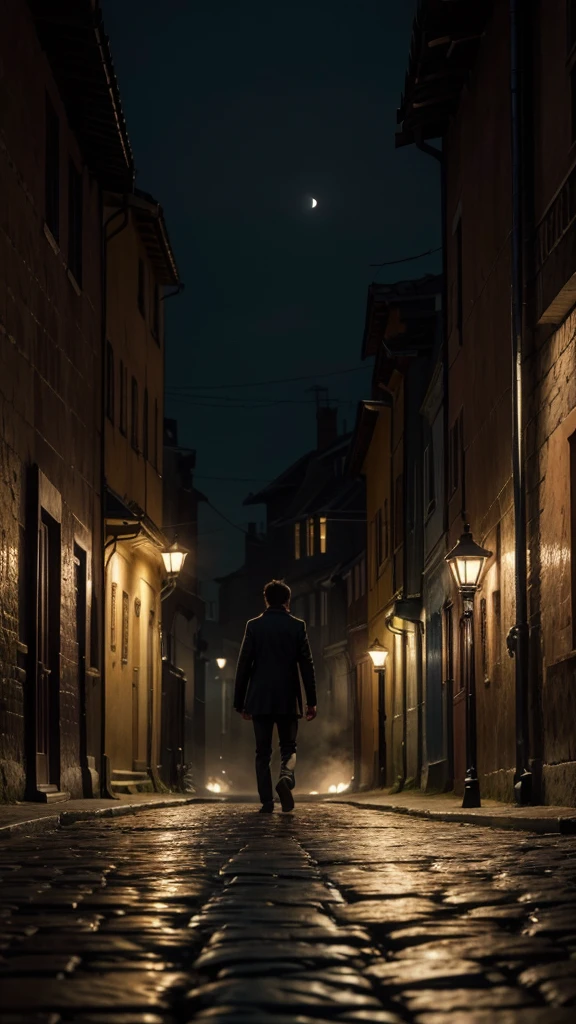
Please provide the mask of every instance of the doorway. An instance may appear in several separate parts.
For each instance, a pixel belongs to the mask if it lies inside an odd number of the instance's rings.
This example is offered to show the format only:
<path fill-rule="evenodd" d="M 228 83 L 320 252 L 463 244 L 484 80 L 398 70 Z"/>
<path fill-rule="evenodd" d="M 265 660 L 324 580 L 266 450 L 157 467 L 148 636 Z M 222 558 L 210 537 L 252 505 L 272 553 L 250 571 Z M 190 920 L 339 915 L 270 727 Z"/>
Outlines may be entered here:
<path fill-rule="evenodd" d="M 60 526 L 42 508 L 38 529 L 38 539 L 36 585 L 36 620 L 37 626 L 36 649 L 35 696 L 35 759 L 37 788 L 44 791 L 57 790 L 59 783 L 59 666 L 60 602 Z"/>

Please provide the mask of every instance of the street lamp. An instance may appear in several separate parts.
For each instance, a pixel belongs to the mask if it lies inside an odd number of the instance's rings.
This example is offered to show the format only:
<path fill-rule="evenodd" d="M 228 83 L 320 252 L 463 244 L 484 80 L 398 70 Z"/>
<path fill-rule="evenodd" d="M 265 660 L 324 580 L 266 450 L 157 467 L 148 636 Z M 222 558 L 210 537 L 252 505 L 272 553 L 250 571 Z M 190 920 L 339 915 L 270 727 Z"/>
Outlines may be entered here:
<path fill-rule="evenodd" d="M 166 551 L 162 552 L 162 557 L 166 574 L 169 579 L 174 579 L 180 573 L 188 553 L 178 546 L 177 542 L 175 541 Z"/>
<path fill-rule="evenodd" d="M 219 657 L 217 658 L 216 659 L 216 663 L 219 669 L 222 670 L 226 667 L 227 659 L 223 657 Z"/>
<path fill-rule="evenodd" d="M 463 670 L 466 682 L 466 761 L 467 767 L 464 785 L 463 807 L 481 807 L 480 788 L 477 767 L 477 736 L 475 668 L 474 633 L 474 600 L 485 563 L 492 553 L 478 545 L 473 539 L 469 525 L 465 524 L 463 533 L 455 546 L 445 557 L 462 598 L 463 612 L 460 622 L 464 642 L 462 646 L 463 658 Z"/>
<path fill-rule="evenodd" d="M 378 675 L 378 756 L 379 778 L 380 785 L 384 786 L 386 782 L 386 720 L 385 697 L 385 679 L 386 663 L 388 655 L 388 649 L 381 644 L 376 638 L 368 649 L 375 671 Z"/>

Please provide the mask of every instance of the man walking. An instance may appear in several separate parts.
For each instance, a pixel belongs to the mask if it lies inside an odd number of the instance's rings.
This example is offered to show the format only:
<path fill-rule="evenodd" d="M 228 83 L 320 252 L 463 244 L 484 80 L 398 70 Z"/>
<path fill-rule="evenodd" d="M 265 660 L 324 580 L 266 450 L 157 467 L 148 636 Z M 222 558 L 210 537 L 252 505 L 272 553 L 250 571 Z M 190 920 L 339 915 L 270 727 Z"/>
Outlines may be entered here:
<path fill-rule="evenodd" d="M 264 587 L 265 610 L 259 617 L 248 621 L 237 664 L 234 699 L 234 707 L 245 719 L 253 721 L 256 743 L 256 774 L 262 814 L 275 810 L 270 765 L 273 729 L 277 726 L 281 756 L 281 770 L 276 790 L 284 812 L 293 810 L 298 721 L 303 716 L 300 675 L 306 695 L 306 720 L 312 721 L 317 715 L 314 665 L 304 621 L 291 615 L 289 611 L 291 592 L 289 587 L 281 581 L 273 580 Z"/>

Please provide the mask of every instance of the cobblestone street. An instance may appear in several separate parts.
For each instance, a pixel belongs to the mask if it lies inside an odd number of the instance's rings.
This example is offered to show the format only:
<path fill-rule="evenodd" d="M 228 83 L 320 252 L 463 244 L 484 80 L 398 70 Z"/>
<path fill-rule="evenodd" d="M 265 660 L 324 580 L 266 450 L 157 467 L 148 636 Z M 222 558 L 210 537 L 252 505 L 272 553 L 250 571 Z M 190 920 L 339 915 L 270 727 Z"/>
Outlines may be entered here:
<path fill-rule="evenodd" d="M 295 815 L 258 816 L 253 805 L 203 805 L 146 812 L 127 818 L 83 822 L 48 834 L 7 839 L 0 848 L 0 1022 L 77 1022 L 132 1024 L 197 1021 L 257 1024 L 321 1021 L 438 1024 L 443 1021 L 561 1023 L 574 1021 L 576 988 L 576 838 L 541 836 L 434 822 L 342 806 L 311 804 L 300 806 Z"/>

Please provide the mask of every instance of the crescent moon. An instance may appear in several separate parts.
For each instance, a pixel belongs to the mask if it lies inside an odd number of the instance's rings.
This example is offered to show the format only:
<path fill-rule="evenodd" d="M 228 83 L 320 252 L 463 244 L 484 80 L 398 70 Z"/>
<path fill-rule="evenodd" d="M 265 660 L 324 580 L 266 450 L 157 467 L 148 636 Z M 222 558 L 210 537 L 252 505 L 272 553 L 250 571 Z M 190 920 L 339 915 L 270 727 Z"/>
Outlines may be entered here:
<path fill-rule="evenodd" d="M 312 198 L 311 202 L 312 208 L 315 208 L 317 205 L 317 200 L 314 198 Z"/>

